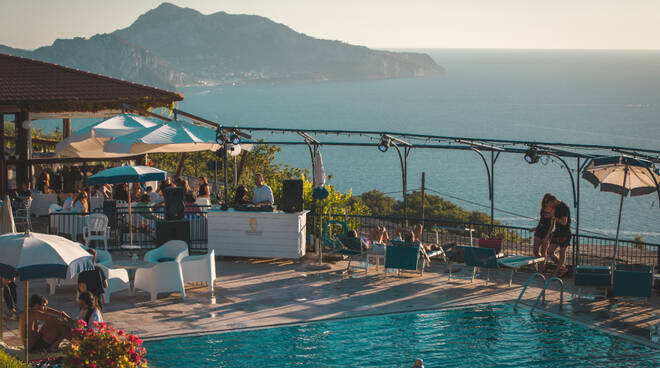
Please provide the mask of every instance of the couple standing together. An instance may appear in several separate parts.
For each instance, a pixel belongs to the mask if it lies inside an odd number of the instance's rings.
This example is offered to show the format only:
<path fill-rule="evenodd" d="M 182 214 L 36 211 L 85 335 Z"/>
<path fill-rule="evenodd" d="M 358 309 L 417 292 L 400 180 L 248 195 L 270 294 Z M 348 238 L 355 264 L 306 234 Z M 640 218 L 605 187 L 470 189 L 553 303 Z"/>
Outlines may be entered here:
<path fill-rule="evenodd" d="M 571 222 L 569 206 L 563 202 L 558 200 L 554 195 L 548 193 L 544 195 L 541 204 L 541 210 L 539 224 L 532 230 L 535 234 L 533 250 L 536 257 L 544 257 L 553 261 L 556 265 L 556 275 L 560 277 L 566 274 L 568 270 L 565 266 L 566 253 L 571 239 L 571 231 L 570 226 Z M 559 256 L 555 253 L 559 247 Z"/>

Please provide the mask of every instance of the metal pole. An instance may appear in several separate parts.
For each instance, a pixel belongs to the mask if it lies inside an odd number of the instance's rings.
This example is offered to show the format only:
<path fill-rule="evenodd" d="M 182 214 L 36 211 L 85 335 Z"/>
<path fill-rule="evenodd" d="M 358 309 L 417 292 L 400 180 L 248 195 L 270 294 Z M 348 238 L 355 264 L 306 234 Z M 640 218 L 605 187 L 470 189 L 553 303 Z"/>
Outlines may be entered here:
<path fill-rule="evenodd" d="M 421 218 L 423 222 L 425 215 L 425 172 L 422 172 L 421 187 Z"/>
<path fill-rule="evenodd" d="M 624 174 L 623 185 L 621 193 L 620 202 L 619 213 L 617 225 L 616 235 L 612 261 L 612 282 L 613 280 L 614 270 L 616 259 L 618 245 L 619 239 L 620 228 L 622 213 L 622 209 L 625 193 L 626 187 L 625 187 L 628 174 L 628 167 L 626 166 L 624 170 Z"/>
<path fill-rule="evenodd" d="M 227 146 L 226 142 L 223 146 L 223 166 L 224 178 L 223 201 L 222 209 L 227 211 L 228 207 L 228 200 L 229 202 L 228 193 L 228 175 L 227 162 L 228 160 Z"/>
<path fill-rule="evenodd" d="M 573 251 L 574 257 L 573 262 L 574 266 L 579 265 L 579 243 L 580 209 L 580 180 L 579 182 L 580 174 L 580 159 L 578 156 L 576 165 L 577 173 L 576 194 L 577 194 L 576 217 L 576 227 L 575 234 Z"/>
<path fill-rule="evenodd" d="M 234 176 L 233 180 L 234 186 L 235 188 L 237 185 L 237 160 L 236 156 L 232 156 L 234 157 Z"/>
<path fill-rule="evenodd" d="M 490 230 L 491 235 L 493 234 L 494 226 L 494 173 L 495 175 L 494 166 L 495 162 L 494 151 L 491 150 L 491 166 L 490 173 L 491 177 L 490 182 L 490 192 L 491 196 L 490 200 L 491 204 L 490 215 L 491 219 Z"/>
<path fill-rule="evenodd" d="M 28 363 L 29 359 L 29 318 L 28 314 L 29 306 L 29 281 L 25 279 L 24 304 L 24 319 L 25 324 L 24 329 L 25 327 L 24 334 L 24 354 L 25 362 Z"/>
<path fill-rule="evenodd" d="M 215 163 L 214 170 L 214 189 L 217 193 L 218 190 L 217 183 L 217 162 L 218 164 L 217 157 L 214 162 Z"/>

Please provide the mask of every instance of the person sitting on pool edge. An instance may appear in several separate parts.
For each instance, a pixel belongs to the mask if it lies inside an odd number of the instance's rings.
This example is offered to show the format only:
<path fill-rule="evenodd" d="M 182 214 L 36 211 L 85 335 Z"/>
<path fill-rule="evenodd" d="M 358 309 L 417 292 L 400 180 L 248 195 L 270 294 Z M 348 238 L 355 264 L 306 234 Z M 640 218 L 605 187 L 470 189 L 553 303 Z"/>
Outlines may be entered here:
<path fill-rule="evenodd" d="M 258 173 L 254 177 L 255 186 L 253 195 L 252 204 L 259 206 L 266 206 L 274 204 L 274 199 L 272 190 L 269 186 L 265 184 L 264 179 L 262 174 Z"/>
<path fill-rule="evenodd" d="M 56 350 L 63 339 L 71 339 L 71 328 L 75 322 L 64 312 L 47 307 L 48 301 L 44 296 L 33 294 L 29 300 L 29 304 L 27 309 L 29 322 L 28 341 L 28 350 L 33 353 L 45 350 L 52 352 Z M 19 319 L 19 334 L 23 342 L 26 335 L 25 326 L 25 312 L 22 312 Z M 44 321 L 44 324 L 39 329 L 39 321 Z"/>

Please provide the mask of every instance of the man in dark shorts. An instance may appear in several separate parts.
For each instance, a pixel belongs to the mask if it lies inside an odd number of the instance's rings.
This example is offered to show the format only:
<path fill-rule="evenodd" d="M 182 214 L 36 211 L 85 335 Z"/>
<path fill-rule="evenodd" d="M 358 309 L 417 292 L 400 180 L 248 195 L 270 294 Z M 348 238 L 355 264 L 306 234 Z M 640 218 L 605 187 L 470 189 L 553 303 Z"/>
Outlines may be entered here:
<path fill-rule="evenodd" d="M 557 267 L 556 271 L 556 275 L 560 277 L 566 274 L 568 270 L 565 266 L 566 253 L 572 237 L 570 226 L 571 225 L 570 212 L 569 207 L 564 202 L 560 202 L 555 208 L 555 227 L 551 237 L 550 244 L 548 251 L 548 255 L 551 260 L 556 263 Z M 554 253 L 559 246 L 559 257 Z"/>
<path fill-rule="evenodd" d="M 104 273 L 99 266 L 95 266 L 94 270 L 84 271 L 78 274 L 78 288 L 79 292 L 89 292 L 96 297 L 100 310 L 102 310 L 102 302 L 104 291 L 104 289 L 108 287 L 108 283 Z M 87 251 L 94 256 L 94 261 L 96 264 L 96 251 L 91 248 Z"/>

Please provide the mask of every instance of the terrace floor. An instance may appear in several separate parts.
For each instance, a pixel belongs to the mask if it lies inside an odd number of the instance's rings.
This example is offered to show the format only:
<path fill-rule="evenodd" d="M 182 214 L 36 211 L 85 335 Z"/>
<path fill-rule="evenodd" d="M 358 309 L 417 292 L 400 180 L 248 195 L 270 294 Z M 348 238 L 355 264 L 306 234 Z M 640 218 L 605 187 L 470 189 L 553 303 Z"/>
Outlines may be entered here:
<path fill-rule="evenodd" d="M 448 281 L 445 265 L 435 260 L 422 277 L 408 273 L 404 277 L 384 276 L 383 272 L 370 269 L 370 273 L 357 272 L 350 276 L 342 275 L 343 261 L 332 265 L 332 270 L 311 271 L 307 268 L 309 260 L 296 261 L 222 258 L 217 261 L 216 293 L 214 303 L 206 285 L 188 285 L 186 301 L 182 301 L 179 293 L 161 294 L 157 302 L 151 303 L 147 292 L 138 292 L 134 297 L 123 291 L 112 295 L 111 304 L 105 306 L 104 319 L 114 326 L 134 333 L 145 339 L 176 335 L 259 327 L 326 319 L 352 317 L 386 313 L 454 307 L 486 303 L 514 303 L 530 273 L 523 272 L 515 274 L 513 287 L 508 287 L 508 272 L 491 273 L 491 282 L 487 286 L 483 276 L 471 284 L 469 280 L 452 279 Z M 558 310 L 559 292 L 555 289 L 547 292 L 547 305 L 541 308 L 590 325 L 595 325 L 648 342 L 649 333 L 648 326 L 660 322 L 660 298 L 656 294 L 649 300 L 618 300 L 614 299 L 580 300 L 571 299 L 572 281 L 568 280 L 568 291 L 564 296 L 567 301 L 563 311 Z M 75 316 L 78 310 L 73 286 L 58 288 L 54 296 L 49 297 L 49 305 Z M 6 321 L 3 339 L 11 345 L 19 345 L 16 321 Z M 534 281 L 523 299 L 529 306 L 540 292 L 540 281 Z M 31 292 L 47 295 L 46 282 L 33 282 Z M 528 313 L 529 307 L 523 306 L 518 313 Z M 472 272 L 463 266 L 462 275 Z"/>

